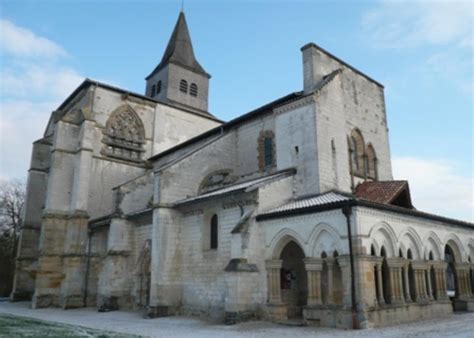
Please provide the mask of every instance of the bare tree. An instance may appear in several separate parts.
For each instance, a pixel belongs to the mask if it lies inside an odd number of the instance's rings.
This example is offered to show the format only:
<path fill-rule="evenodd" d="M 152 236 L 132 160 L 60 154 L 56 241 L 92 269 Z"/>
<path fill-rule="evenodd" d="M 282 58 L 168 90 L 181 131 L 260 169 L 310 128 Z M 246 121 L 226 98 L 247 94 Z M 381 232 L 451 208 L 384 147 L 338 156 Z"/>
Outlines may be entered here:
<path fill-rule="evenodd" d="M 21 229 L 22 217 L 22 213 L 25 201 L 25 185 L 23 181 L 17 179 L 13 179 L 8 181 L 0 181 L 0 226 L 2 228 L 4 234 L 11 235 L 16 239 Z"/>
<path fill-rule="evenodd" d="M 22 223 L 22 216 L 25 199 L 25 185 L 23 181 L 17 179 L 13 179 L 8 181 L 0 181 L 0 271 L 1 279 L 0 288 L 0 294 L 8 294 L 11 286 L 15 268 L 15 260 Z"/>

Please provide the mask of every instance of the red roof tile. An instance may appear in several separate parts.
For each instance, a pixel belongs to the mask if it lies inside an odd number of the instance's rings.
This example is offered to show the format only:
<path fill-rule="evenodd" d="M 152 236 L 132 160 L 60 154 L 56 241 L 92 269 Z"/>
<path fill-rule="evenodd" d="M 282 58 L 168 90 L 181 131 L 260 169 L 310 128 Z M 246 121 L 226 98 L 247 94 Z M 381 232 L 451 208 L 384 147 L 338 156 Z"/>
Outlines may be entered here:
<path fill-rule="evenodd" d="M 356 188 L 355 194 L 357 198 L 365 199 L 373 202 L 385 204 L 399 204 L 399 202 L 395 202 L 398 197 L 405 193 L 406 203 L 402 203 L 404 207 L 413 208 L 411 204 L 411 200 L 407 181 L 379 181 L 377 182 L 366 182 L 359 184 Z"/>

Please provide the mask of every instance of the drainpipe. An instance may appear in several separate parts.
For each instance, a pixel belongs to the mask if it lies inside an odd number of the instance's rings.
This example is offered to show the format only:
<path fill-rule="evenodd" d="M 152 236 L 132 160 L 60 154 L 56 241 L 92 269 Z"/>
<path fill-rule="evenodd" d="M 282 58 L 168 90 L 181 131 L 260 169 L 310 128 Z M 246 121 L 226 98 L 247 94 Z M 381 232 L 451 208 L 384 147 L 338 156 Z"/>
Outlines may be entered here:
<path fill-rule="evenodd" d="M 351 205 L 347 205 L 342 208 L 342 211 L 346 218 L 349 247 L 350 268 L 351 272 L 351 299 L 352 321 L 352 329 L 359 329 L 357 317 L 356 293 L 355 282 L 355 267 L 354 262 L 352 242 L 351 223 L 350 219 L 352 212 Z"/>
<path fill-rule="evenodd" d="M 87 307 L 88 286 L 88 282 L 90 267 L 91 245 L 92 232 L 91 229 L 88 229 L 88 239 L 87 252 L 86 263 L 84 287 L 84 296 L 83 301 L 84 307 Z"/>

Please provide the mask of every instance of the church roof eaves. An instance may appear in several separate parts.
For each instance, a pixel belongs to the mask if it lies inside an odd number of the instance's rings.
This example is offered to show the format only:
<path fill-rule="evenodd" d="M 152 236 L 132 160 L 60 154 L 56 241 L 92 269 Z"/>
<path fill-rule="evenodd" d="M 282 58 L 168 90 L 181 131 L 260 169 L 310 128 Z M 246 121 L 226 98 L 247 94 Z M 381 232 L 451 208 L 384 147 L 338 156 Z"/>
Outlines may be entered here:
<path fill-rule="evenodd" d="M 210 113 L 204 112 L 200 112 L 182 107 L 169 104 L 156 100 L 144 95 L 130 91 L 98 81 L 87 78 L 63 101 L 63 103 L 56 109 L 59 111 L 65 107 L 66 107 L 69 102 L 82 90 L 88 86 L 92 85 L 96 85 L 103 88 L 120 93 L 130 95 L 137 98 L 145 100 L 151 102 L 175 108 L 186 112 L 213 120 L 222 123 L 225 121 L 220 120 Z"/>
<path fill-rule="evenodd" d="M 296 216 L 304 214 L 309 214 L 338 209 L 345 207 L 355 207 L 360 206 L 385 211 L 397 213 L 444 223 L 465 228 L 474 229 L 474 223 L 445 217 L 413 209 L 406 208 L 388 204 L 380 203 L 354 197 L 353 195 L 335 190 L 327 192 L 310 197 L 307 197 L 286 203 L 279 207 L 256 216 L 257 221 L 260 221 L 285 217 Z M 307 199 L 315 199 L 321 203 L 311 203 L 295 205 L 295 202 Z M 323 199 L 323 195 L 336 194 L 331 197 L 327 196 Z M 325 203 L 324 199 L 329 199 Z"/>

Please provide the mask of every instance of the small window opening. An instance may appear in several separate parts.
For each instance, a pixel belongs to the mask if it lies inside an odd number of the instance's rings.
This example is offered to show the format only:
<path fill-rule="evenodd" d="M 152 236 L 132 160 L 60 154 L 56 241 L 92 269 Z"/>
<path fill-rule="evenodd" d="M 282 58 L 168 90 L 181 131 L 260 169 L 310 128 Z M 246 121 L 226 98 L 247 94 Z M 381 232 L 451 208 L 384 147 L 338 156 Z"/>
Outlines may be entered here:
<path fill-rule="evenodd" d="M 161 90 L 161 86 L 162 86 L 161 80 L 157 82 L 156 87 L 156 95 L 160 94 Z"/>
<path fill-rule="evenodd" d="M 210 239 L 210 249 L 217 249 L 218 247 L 218 220 L 217 215 L 213 215 L 211 219 Z"/>
<path fill-rule="evenodd" d="M 188 91 L 188 84 L 186 80 L 182 79 L 180 82 L 180 91 L 184 93 L 187 93 Z"/>
<path fill-rule="evenodd" d="M 264 161 L 265 167 L 268 167 L 273 165 L 273 138 L 271 137 L 265 137 L 264 142 Z"/>
<path fill-rule="evenodd" d="M 156 86 L 154 85 L 152 85 L 151 90 L 151 97 L 155 96 L 156 88 Z"/>
<path fill-rule="evenodd" d="M 194 97 L 196 97 L 198 93 L 198 88 L 196 84 L 194 83 L 193 82 L 190 86 L 190 95 Z"/>

